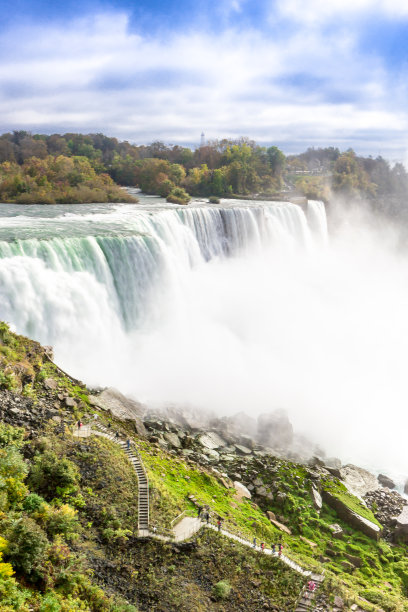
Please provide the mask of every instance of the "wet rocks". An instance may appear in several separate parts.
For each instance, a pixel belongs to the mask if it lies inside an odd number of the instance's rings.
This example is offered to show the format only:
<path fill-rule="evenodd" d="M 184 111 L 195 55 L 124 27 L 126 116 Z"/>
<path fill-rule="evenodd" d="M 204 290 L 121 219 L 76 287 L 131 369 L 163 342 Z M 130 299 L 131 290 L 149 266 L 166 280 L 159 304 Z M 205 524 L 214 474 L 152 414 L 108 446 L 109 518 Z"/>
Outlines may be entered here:
<path fill-rule="evenodd" d="M 289 448 L 292 444 L 294 435 L 292 426 L 285 412 L 281 410 L 278 410 L 272 413 L 263 414 L 259 416 L 257 426 L 257 436 L 260 442 L 265 445 L 274 448 Z"/>
<path fill-rule="evenodd" d="M 220 447 L 226 447 L 227 445 L 225 441 L 215 432 L 207 432 L 199 436 L 197 440 L 199 444 L 205 448 L 210 449 L 216 449 Z"/>
<path fill-rule="evenodd" d="M 408 542 L 408 506 L 405 506 L 401 513 L 396 517 L 396 521 L 394 537 L 396 541 Z"/>
<path fill-rule="evenodd" d="M 313 486 L 312 485 L 311 492 L 312 502 L 315 509 L 316 509 L 319 513 L 322 507 L 322 498 L 318 490 Z"/>
<path fill-rule="evenodd" d="M 378 540 L 382 532 L 382 528 L 368 519 L 358 514 L 350 508 L 347 504 L 327 490 L 323 490 L 322 495 L 323 499 L 330 507 L 334 509 L 340 518 L 355 528 L 359 530 L 372 539 Z"/>
<path fill-rule="evenodd" d="M 44 387 L 45 387 L 50 390 L 56 390 L 58 387 L 58 383 L 55 379 L 51 378 L 46 378 L 43 383 Z"/>
<path fill-rule="evenodd" d="M 379 487 L 379 483 L 376 477 L 368 471 L 352 464 L 349 464 L 340 469 L 341 478 L 351 493 L 357 496 L 364 496 L 370 491 L 376 491 Z"/>
<path fill-rule="evenodd" d="M 344 532 L 340 525 L 339 525 L 336 523 L 329 525 L 329 529 L 331 530 L 333 538 L 338 539 L 342 539 L 344 535 Z"/>
<path fill-rule="evenodd" d="M 237 444 L 235 447 L 237 452 L 242 455 L 250 455 L 252 454 L 252 450 L 242 445 Z"/>
<path fill-rule="evenodd" d="M 90 402 L 103 410 L 110 411 L 113 415 L 121 419 L 135 421 L 139 435 L 146 435 L 146 431 L 141 418 L 145 410 L 143 405 L 125 396 L 117 390 L 113 388 L 109 388 L 96 395 L 90 396 Z"/>
<path fill-rule="evenodd" d="M 381 474 L 379 474 L 377 478 L 379 483 L 384 487 L 391 489 L 394 489 L 396 485 L 393 480 L 385 475 Z"/>
<path fill-rule="evenodd" d="M 386 534 L 396 525 L 396 519 L 407 505 L 408 502 L 397 492 L 381 488 L 377 490 L 368 493 L 363 497 L 368 506 L 374 513 L 378 521 L 383 525 L 384 525 Z"/>
<path fill-rule="evenodd" d="M 249 490 L 242 483 L 238 481 L 234 481 L 233 484 L 234 487 L 236 492 L 236 498 L 239 499 L 245 498 L 249 499 L 253 498 Z"/>

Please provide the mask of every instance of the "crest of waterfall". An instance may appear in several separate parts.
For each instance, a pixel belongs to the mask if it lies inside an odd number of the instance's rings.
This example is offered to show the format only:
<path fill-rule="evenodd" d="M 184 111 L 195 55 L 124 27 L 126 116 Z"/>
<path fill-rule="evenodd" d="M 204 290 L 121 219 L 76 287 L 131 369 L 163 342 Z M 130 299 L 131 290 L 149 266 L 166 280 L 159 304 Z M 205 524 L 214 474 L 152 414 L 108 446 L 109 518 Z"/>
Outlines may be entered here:
<path fill-rule="evenodd" d="M 326 241 L 327 229 L 323 222 L 324 206 L 318 202 L 311 202 L 307 218 L 299 206 L 287 203 L 217 207 L 202 206 L 158 209 L 133 207 L 115 208 L 108 214 L 95 216 L 95 225 L 84 223 L 84 217 L 70 214 L 53 218 L 34 218 L 21 229 L 21 218 L 8 219 L 8 240 L 0 240 L 0 317 L 15 325 L 18 331 L 55 346 L 58 357 L 58 347 L 69 337 L 71 349 L 75 353 L 75 343 L 85 337 L 111 332 L 124 334 L 142 327 L 155 311 L 159 317 L 164 305 L 157 299 L 179 292 L 189 271 L 212 260 L 239 257 L 249 252 L 260 252 L 271 247 L 284 249 L 309 248 L 317 236 Z"/>

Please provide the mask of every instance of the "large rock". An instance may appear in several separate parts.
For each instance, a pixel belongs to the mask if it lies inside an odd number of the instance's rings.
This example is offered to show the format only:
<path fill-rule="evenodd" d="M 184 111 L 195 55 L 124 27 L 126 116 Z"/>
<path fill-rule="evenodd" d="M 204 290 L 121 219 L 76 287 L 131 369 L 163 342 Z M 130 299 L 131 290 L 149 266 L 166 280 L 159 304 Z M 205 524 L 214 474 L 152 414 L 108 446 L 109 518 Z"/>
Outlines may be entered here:
<path fill-rule="evenodd" d="M 203 434 L 198 437 L 198 442 L 204 447 L 208 449 L 215 449 L 227 446 L 226 442 L 215 432 L 208 432 Z"/>
<path fill-rule="evenodd" d="M 346 503 L 328 491 L 323 490 L 322 493 L 323 500 L 332 508 L 336 511 L 339 517 L 355 528 L 359 530 L 372 539 L 377 540 L 381 537 L 382 530 L 378 525 L 360 515 L 348 507 Z"/>
<path fill-rule="evenodd" d="M 340 469 L 341 478 L 350 492 L 358 497 L 362 497 L 371 491 L 377 490 L 380 486 L 376 477 L 368 471 L 352 464 L 349 464 Z"/>
<path fill-rule="evenodd" d="M 179 438 L 176 433 L 168 432 L 167 432 L 163 434 L 165 439 L 172 447 L 177 448 L 181 448 L 181 443 Z"/>
<path fill-rule="evenodd" d="M 408 542 L 408 506 L 405 506 L 402 511 L 398 516 L 396 520 L 396 527 L 394 536 L 396 540 L 401 541 Z"/>
<path fill-rule="evenodd" d="M 128 419 L 134 421 L 139 435 L 146 435 L 146 431 L 141 418 L 145 408 L 139 403 L 125 396 L 117 390 L 113 388 L 108 388 L 98 395 L 92 396 L 92 403 L 102 409 L 110 412 L 115 416 L 123 420 Z"/>
<path fill-rule="evenodd" d="M 236 491 L 236 498 L 240 499 L 245 498 L 251 499 L 252 496 L 249 490 L 242 483 L 238 481 L 234 481 L 233 485 Z"/>
<path fill-rule="evenodd" d="M 322 507 L 322 498 L 318 490 L 314 487 L 312 487 L 311 490 L 311 495 L 313 504 L 315 509 L 320 512 L 320 511 Z"/>
<path fill-rule="evenodd" d="M 258 417 L 257 436 L 259 441 L 266 446 L 269 446 L 273 448 L 288 448 L 293 443 L 293 428 L 285 412 L 281 410 L 278 410 L 272 413 L 263 414 Z"/>
<path fill-rule="evenodd" d="M 242 455 L 248 455 L 252 454 L 252 450 L 244 446 L 237 444 L 235 447 L 237 452 Z"/>
<path fill-rule="evenodd" d="M 276 520 L 270 519 L 269 519 L 272 524 L 276 526 L 279 530 L 289 535 L 291 535 L 291 530 L 285 525 Z"/>
<path fill-rule="evenodd" d="M 396 485 L 393 480 L 385 475 L 381 474 L 379 474 L 377 480 L 378 478 L 378 482 L 384 487 L 386 487 L 390 489 L 394 489 Z"/>

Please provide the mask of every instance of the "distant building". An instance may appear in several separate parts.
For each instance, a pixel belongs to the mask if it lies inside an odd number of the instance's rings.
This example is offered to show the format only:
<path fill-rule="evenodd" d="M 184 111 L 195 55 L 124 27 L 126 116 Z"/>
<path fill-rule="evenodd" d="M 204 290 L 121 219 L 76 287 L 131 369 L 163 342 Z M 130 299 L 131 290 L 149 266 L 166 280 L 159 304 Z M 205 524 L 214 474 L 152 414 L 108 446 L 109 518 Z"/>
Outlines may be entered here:
<path fill-rule="evenodd" d="M 205 139 L 205 135 L 203 131 L 201 134 L 200 147 L 204 147 L 206 143 Z"/>

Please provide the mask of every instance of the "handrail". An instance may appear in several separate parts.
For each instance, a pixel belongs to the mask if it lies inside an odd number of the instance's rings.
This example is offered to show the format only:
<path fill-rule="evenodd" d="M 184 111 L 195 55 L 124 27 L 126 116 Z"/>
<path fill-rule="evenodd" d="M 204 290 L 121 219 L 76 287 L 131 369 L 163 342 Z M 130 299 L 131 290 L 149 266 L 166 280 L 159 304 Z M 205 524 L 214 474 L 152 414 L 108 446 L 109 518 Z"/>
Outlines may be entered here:
<path fill-rule="evenodd" d="M 170 522 L 170 524 L 172 527 L 177 520 L 178 522 L 178 519 L 182 518 L 186 513 L 185 509 L 183 512 Z"/>

